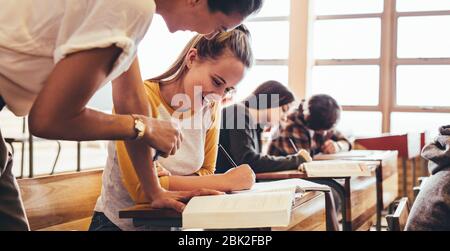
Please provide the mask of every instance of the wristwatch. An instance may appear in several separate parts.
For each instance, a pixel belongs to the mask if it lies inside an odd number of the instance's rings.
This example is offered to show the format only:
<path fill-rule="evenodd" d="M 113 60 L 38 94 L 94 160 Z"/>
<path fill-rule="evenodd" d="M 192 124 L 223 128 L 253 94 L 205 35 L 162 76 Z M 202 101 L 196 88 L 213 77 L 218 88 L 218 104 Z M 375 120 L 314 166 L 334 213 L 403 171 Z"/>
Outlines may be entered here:
<path fill-rule="evenodd" d="M 136 132 L 136 138 L 135 136 L 134 140 L 139 140 L 143 138 L 145 133 L 146 125 L 143 120 L 136 115 L 130 115 L 133 117 L 134 121 L 134 129 Z"/>

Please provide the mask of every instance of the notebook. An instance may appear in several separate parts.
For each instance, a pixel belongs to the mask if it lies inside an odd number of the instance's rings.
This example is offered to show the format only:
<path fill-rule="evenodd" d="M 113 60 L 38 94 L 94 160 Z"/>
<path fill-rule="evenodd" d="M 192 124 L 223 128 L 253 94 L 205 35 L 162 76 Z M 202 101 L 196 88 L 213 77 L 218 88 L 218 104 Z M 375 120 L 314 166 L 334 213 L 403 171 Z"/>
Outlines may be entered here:
<path fill-rule="evenodd" d="M 290 224 L 292 206 L 295 193 L 294 187 L 291 190 L 281 191 L 250 193 L 228 194 L 224 195 L 195 197 L 190 200 L 183 212 L 182 217 L 182 227 L 186 229 L 239 229 L 252 228 L 275 227 L 286 227 Z"/>

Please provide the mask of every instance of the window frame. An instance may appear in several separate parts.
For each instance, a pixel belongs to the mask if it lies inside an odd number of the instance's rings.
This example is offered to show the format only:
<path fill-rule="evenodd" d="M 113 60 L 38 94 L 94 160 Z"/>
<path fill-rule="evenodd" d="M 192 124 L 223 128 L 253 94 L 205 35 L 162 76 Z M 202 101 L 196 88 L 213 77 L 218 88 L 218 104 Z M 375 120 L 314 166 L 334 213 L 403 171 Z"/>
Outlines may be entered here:
<path fill-rule="evenodd" d="M 365 18 L 380 18 L 381 22 L 381 53 L 380 58 L 376 59 L 313 59 L 311 55 L 307 67 L 307 75 L 311 74 L 313 67 L 317 66 L 364 65 L 377 65 L 380 67 L 379 98 L 379 104 L 376 106 L 343 106 L 343 111 L 364 112 L 382 112 L 382 132 L 387 133 L 391 132 L 391 114 L 395 112 L 436 113 L 450 113 L 450 107 L 416 106 L 402 106 L 397 104 L 397 67 L 404 65 L 450 65 L 450 58 L 398 58 L 397 54 L 398 48 L 398 22 L 401 17 L 444 16 L 450 16 L 450 10 L 428 11 L 398 12 L 396 9 L 396 0 L 384 0 L 383 13 L 378 13 L 331 15 L 314 15 L 312 5 L 312 1 L 308 1 L 309 5 L 309 14 L 308 23 L 311 31 L 315 21 L 322 20 L 356 19 Z M 308 54 L 312 54 L 312 45 L 314 38 L 311 32 L 309 32 Z M 309 77 L 305 87 L 305 92 L 310 94 L 311 84 Z"/>
<path fill-rule="evenodd" d="M 288 59 L 277 59 L 279 58 L 263 59 L 255 58 L 254 66 L 287 66 L 288 68 L 288 72 L 290 72 L 289 66 L 289 58 L 291 57 L 291 53 L 289 51 L 288 58 Z M 287 22 L 289 26 L 291 26 L 290 19 L 290 15 L 286 16 L 281 16 L 257 17 L 252 17 L 248 19 L 245 23 L 269 22 Z M 290 40 L 290 33 L 287 39 Z M 292 9 L 291 7 L 290 14 L 293 14 L 292 13 Z M 284 84 L 289 85 L 289 82 Z M 290 42 L 289 45 L 290 47 Z"/>

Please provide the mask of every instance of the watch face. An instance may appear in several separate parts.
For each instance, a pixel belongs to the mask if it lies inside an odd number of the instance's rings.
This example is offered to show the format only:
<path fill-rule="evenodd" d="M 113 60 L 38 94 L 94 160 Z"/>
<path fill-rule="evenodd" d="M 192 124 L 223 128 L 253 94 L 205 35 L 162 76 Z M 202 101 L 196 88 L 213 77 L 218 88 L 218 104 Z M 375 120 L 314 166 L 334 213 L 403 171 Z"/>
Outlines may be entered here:
<path fill-rule="evenodd" d="M 144 131 L 145 129 L 145 125 L 142 121 L 138 121 L 136 124 L 136 128 L 140 131 Z"/>

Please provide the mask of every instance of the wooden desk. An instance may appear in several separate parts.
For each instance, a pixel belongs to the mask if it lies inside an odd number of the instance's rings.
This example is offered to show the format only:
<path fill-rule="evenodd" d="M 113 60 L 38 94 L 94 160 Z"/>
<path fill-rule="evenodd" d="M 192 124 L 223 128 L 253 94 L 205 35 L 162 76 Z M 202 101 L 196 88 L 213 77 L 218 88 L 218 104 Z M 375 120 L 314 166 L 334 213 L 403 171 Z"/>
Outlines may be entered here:
<path fill-rule="evenodd" d="M 342 226 L 344 231 L 350 231 L 360 229 L 376 212 L 376 175 L 378 167 L 378 162 L 372 161 L 366 161 L 373 173 L 373 177 L 360 177 L 356 178 L 348 177 L 309 177 L 304 173 L 297 170 L 267 173 L 261 173 L 256 175 L 256 179 L 260 181 L 279 180 L 297 178 L 305 179 L 332 187 L 338 194 L 342 202 L 341 208 L 342 216 Z M 370 198 L 374 198 L 372 203 L 361 203 L 365 197 Z"/>
<path fill-rule="evenodd" d="M 376 171 L 376 227 L 379 232 L 381 229 L 381 223 L 382 211 L 390 205 L 398 196 L 398 184 L 397 161 L 398 151 L 377 151 L 355 150 L 350 152 L 330 155 L 319 155 L 314 158 L 317 160 L 347 160 L 370 161 L 374 161 L 378 162 L 378 167 Z"/>
<path fill-rule="evenodd" d="M 245 230 L 250 230 L 293 231 L 326 231 L 326 219 L 325 196 L 323 192 L 307 192 L 296 204 L 292 211 L 291 222 L 288 227 L 260 228 L 258 229 L 242 229 Z M 148 205 L 137 205 L 137 206 L 119 211 L 119 217 L 125 219 L 132 219 L 135 226 L 138 227 L 142 227 L 148 230 L 162 229 L 169 230 L 175 228 L 179 229 L 182 228 L 182 215 L 172 210 L 160 210 L 150 208 Z"/>
<path fill-rule="evenodd" d="M 342 223 L 344 231 L 351 231 L 352 228 L 350 219 L 351 217 L 349 208 L 351 208 L 350 191 L 350 182 L 349 184 L 350 177 L 336 178 L 344 180 L 344 185 L 340 184 L 339 182 L 332 178 L 309 178 L 306 173 L 295 170 L 289 170 L 291 171 L 286 171 L 266 173 L 262 173 L 256 174 L 257 181 L 267 181 L 289 179 L 298 178 L 302 179 L 306 179 L 322 184 L 327 185 L 331 187 L 337 191 L 341 199 L 342 203 Z"/>
<path fill-rule="evenodd" d="M 394 150 L 398 152 L 398 157 L 402 158 L 402 188 L 404 197 L 408 195 L 407 178 L 407 161 L 411 160 L 412 188 L 415 186 L 416 179 L 415 166 L 416 166 L 415 159 L 420 156 L 421 151 L 421 147 L 424 143 L 425 139 L 425 133 L 410 133 L 402 134 L 384 134 L 380 136 L 376 137 L 364 138 L 359 138 L 355 140 L 355 144 L 361 146 L 365 149 L 370 150 Z"/>

